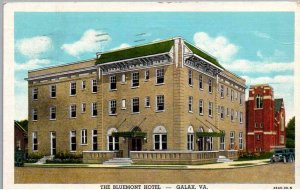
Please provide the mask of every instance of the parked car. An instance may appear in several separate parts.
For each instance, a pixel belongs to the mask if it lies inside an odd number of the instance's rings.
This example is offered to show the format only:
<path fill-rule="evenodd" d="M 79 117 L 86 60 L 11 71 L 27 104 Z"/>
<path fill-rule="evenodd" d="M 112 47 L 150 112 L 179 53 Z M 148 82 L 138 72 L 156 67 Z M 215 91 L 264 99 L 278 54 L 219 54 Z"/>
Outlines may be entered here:
<path fill-rule="evenodd" d="M 278 149 L 274 150 L 273 156 L 270 158 L 270 162 L 272 163 L 277 162 L 294 162 L 295 158 L 295 149 L 289 148 L 286 148 L 282 149 Z"/>

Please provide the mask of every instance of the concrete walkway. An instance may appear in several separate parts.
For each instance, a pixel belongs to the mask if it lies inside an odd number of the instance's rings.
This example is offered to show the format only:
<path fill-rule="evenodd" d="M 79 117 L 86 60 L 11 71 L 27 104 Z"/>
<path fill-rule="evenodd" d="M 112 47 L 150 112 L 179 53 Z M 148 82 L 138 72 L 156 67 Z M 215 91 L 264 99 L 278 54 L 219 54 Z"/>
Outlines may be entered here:
<path fill-rule="evenodd" d="M 169 169 L 222 169 L 239 168 L 256 166 L 269 164 L 269 159 L 264 159 L 260 160 L 255 160 L 241 161 L 237 161 L 221 163 L 206 164 L 200 165 L 149 165 L 135 164 L 123 166 L 124 165 L 116 165 L 110 164 L 112 165 L 96 164 L 42 164 L 36 165 L 38 164 L 33 164 L 25 163 L 25 166 L 32 167 L 32 166 L 39 167 L 65 167 L 69 168 L 74 167 L 85 168 L 83 167 L 96 168 L 126 168 L 130 169 L 139 168 L 149 168 L 158 169 L 162 168 Z"/>

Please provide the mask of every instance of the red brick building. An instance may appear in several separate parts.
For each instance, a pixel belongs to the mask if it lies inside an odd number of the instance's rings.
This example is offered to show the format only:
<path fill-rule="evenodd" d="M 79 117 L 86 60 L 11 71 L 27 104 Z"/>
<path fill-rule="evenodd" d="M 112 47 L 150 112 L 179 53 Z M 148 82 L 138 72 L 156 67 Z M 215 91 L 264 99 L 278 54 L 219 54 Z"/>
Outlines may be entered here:
<path fill-rule="evenodd" d="M 26 154 L 28 151 L 28 143 L 27 130 L 22 127 L 16 120 L 14 123 L 14 134 L 15 140 L 14 138 L 15 142 L 15 150 L 23 150 Z"/>
<path fill-rule="evenodd" d="M 283 99 L 274 99 L 274 95 L 273 88 L 267 84 L 257 85 L 250 86 L 249 93 L 249 97 L 246 103 L 246 129 L 247 133 L 246 140 L 246 148 L 248 152 L 267 152 L 271 151 L 276 148 L 281 148 L 285 147 L 285 138 L 286 134 L 285 119 L 285 111 Z"/>

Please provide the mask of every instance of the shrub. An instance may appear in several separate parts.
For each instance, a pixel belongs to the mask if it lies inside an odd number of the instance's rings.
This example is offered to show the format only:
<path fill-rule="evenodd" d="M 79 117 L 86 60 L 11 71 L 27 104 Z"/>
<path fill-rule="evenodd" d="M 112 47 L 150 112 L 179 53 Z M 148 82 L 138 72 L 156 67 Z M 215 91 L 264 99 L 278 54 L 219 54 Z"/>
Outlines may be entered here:
<path fill-rule="evenodd" d="M 24 162 L 29 163 L 35 163 L 36 162 L 44 156 L 45 155 L 43 155 L 39 153 L 30 153 L 30 155 L 29 153 L 27 157 L 24 161 Z"/>
<path fill-rule="evenodd" d="M 251 160 L 262 159 L 266 159 L 270 158 L 273 154 L 272 152 L 263 152 L 251 153 L 243 152 L 239 152 L 239 160 Z"/>
<path fill-rule="evenodd" d="M 53 160 L 47 160 L 46 163 L 50 164 L 54 163 L 59 164 L 76 163 L 82 163 L 82 158 L 83 158 L 82 154 L 74 154 L 62 152 L 60 152 L 56 154 Z"/>

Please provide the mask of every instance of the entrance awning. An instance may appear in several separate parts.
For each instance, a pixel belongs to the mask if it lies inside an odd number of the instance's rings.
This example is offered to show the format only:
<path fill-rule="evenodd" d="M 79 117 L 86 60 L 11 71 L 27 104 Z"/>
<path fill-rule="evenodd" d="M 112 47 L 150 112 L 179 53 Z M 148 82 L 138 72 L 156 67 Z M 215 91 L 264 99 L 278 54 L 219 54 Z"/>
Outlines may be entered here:
<path fill-rule="evenodd" d="M 139 131 L 127 131 L 125 132 L 113 132 L 112 135 L 114 137 L 122 137 L 133 138 L 137 137 L 144 138 L 147 136 L 147 133 Z"/>
<path fill-rule="evenodd" d="M 223 132 L 196 132 L 196 136 L 199 137 L 220 137 L 225 136 L 225 133 Z"/>

